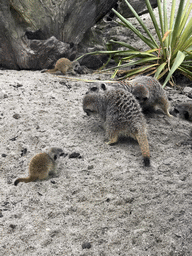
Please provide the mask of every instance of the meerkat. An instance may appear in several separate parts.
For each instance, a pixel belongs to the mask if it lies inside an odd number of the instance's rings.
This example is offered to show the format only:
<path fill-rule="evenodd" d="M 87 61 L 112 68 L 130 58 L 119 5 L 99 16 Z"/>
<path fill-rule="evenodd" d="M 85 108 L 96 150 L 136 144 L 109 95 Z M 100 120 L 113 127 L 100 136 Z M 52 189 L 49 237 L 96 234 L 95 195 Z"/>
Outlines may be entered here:
<path fill-rule="evenodd" d="M 153 108 L 157 106 L 162 109 L 165 114 L 169 117 L 173 116 L 169 113 L 169 109 L 170 105 L 165 91 L 157 79 L 149 76 L 139 76 L 127 82 L 122 80 L 121 85 L 123 85 L 125 89 L 132 93 L 139 102 L 143 110 L 144 111 L 148 109 Z"/>
<path fill-rule="evenodd" d="M 67 72 L 71 72 L 72 74 L 76 74 L 74 70 L 75 66 L 79 64 L 78 63 L 77 61 L 70 61 L 69 59 L 65 58 L 61 58 L 59 59 L 58 59 L 56 63 L 54 68 L 53 69 L 43 70 L 42 69 L 42 73 L 47 72 L 51 73 L 55 73 L 57 71 L 61 71 L 65 76 Z"/>
<path fill-rule="evenodd" d="M 162 87 L 158 80 L 152 77 L 146 76 L 139 76 L 129 81 L 121 81 L 115 82 L 114 80 L 114 85 L 108 86 L 108 87 L 104 84 L 99 85 L 101 86 L 95 86 L 90 87 L 87 93 L 98 92 L 102 91 L 104 92 L 110 90 L 112 88 L 121 86 L 121 88 L 133 94 L 140 104 L 140 105 L 144 112 L 148 109 L 155 108 L 153 107 L 159 106 L 167 116 L 171 117 L 173 116 L 169 113 L 169 109 L 170 105 L 165 91 Z"/>
<path fill-rule="evenodd" d="M 94 92 L 86 94 L 83 99 L 83 109 L 87 114 L 88 116 L 98 114 L 104 122 L 104 126 L 106 134 L 106 137 L 110 140 L 106 143 L 110 145 L 118 142 L 119 136 L 124 136 L 131 137 L 137 140 L 140 146 L 144 161 L 144 166 L 150 166 L 150 154 L 147 136 L 146 132 L 146 121 L 142 112 L 139 104 L 132 94 L 124 90 L 118 89 L 112 89 L 104 93 L 100 92 Z"/>
<path fill-rule="evenodd" d="M 50 172 L 54 172 L 56 167 L 56 161 L 58 158 L 60 156 L 64 154 L 62 149 L 58 148 L 52 148 L 46 153 L 40 153 L 34 156 L 31 160 L 29 166 L 29 176 L 25 178 L 18 178 L 14 183 L 14 184 L 16 187 L 19 182 L 24 182 L 26 183 L 31 182 L 37 180 L 37 179 L 42 180 L 47 178 Z"/>
<path fill-rule="evenodd" d="M 181 103 L 175 106 L 173 112 L 171 113 L 175 116 L 179 116 L 182 119 L 192 122 L 192 102 L 187 102 L 189 103 Z"/>

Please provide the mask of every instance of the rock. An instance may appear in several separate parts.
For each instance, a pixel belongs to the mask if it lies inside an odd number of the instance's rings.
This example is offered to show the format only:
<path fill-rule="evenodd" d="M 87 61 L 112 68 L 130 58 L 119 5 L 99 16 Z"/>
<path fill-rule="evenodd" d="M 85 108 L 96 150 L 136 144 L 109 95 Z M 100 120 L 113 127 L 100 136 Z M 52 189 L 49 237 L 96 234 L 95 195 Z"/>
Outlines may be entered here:
<path fill-rule="evenodd" d="M 11 223 L 9 227 L 14 230 L 16 227 L 16 225 L 12 224 Z"/>
<path fill-rule="evenodd" d="M 82 249 L 90 249 L 91 247 L 91 243 L 89 242 L 84 242 L 82 245 Z"/>
<path fill-rule="evenodd" d="M 83 157 L 79 154 L 81 153 L 74 152 L 70 154 L 69 157 L 70 158 L 81 158 Z"/>
<path fill-rule="evenodd" d="M 14 114 L 13 117 L 13 118 L 18 119 L 22 117 L 18 114 Z"/>
<path fill-rule="evenodd" d="M 94 166 L 93 165 L 89 165 L 88 168 L 88 170 L 90 170 L 94 168 Z"/>
<path fill-rule="evenodd" d="M 21 150 L 21 156 L 25 155 L 27 152 L 27 148 L 25 148 Z"/>
<path fill-rule="evenodd" d="M 148 12 L 145 2 L 146 1 L 140 0 L 130 0 L 128 1 L 138 14 L 141 15 Z M 128 7 L 125 1 L 123 0 L 119 0 L 118 3 L 117 11 L 121 13 L 125 18 L 129 18 L 134 17 L 132 13 Z M 152 7 L 153 8 L 157 7 L 157 0 L 150 0 Z"/>
<path fill-rule="evenodd" d="M 101 59 L 100 56 L 92 55 L 86 55 L 88 56 L 84 56 L 80 61 L 81 65 L 85 65 L 88 68 L 93 69 L 97 69 L 99 68 L 104 64 Z"/>
<path fill-rule="evenodd" d="M 16 140 L 18 136 L 16 136 L 10 139 L 12 141 L 16 141 Z"/>
<path fill-rule="evenodd" d="M 192 91 L 192 88 L 190 87 L 185 87 L 183 90 L 183 91 L 185 94 L 189 94 L 190 93 L 191 95 Z"/>
<path fill-rule="evenodd" d="M 37 69 L 44 69 L 53 68 L 57 60 L 62 57 L 65 57 L 71 60 L 73 60 L 76 54 L 76 47 L 74 44 L 72 45 L 60 41 L 56 38 L 53 36 L 46 40 L 32 40 L 28 43 L 33 52 L 33 56 L 28 56 L 29 60 L 25 68 L 29 68 L 34 70 Z"/>
<path fill-rule="evenodd" d="M 64 152 L 60 154 L 60 156 L 65 157 L 69 154 L 68 153 L 64 153 Z"/>

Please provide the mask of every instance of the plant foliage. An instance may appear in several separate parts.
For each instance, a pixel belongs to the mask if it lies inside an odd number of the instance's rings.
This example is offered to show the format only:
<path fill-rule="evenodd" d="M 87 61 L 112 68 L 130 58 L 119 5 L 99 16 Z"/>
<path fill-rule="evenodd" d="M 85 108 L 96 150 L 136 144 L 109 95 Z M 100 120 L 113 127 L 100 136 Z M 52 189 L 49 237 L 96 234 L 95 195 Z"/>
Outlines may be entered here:
<path fill-rule="evenodd" d="M 135 67 L 127 71 L 127 75 L 122 78 L 126 78 L 134 75 L 152 72 L 157 79 L 159 79 L 164 76 L 165 80 L 163 86 L 164 87 L 168 82 L 172 83 L 172 76 L 175 71 L 178 70 L 183 74 L 192 80 L 192 18 L 189 18 L 192 7 L 192 3 L 188 0 L 184 6 L 185 0 L 180 0 L 179 9 L 176 12 L 176 0 L 172 0 L 171 12 L 169 18 L 167 12 L 167 0 L 163 0 L 163 2 L 157 0 L 159 19 L 158 21 L 155 16 L 149 0 L 145 0 L 149 14 L 155 29 L 158 40 L 155 39 L 140 17 L 128 2 L 127 0 L 124 0 L 138 21 L 145 32 L 145 36 L 117 11 L 113 9 L 113 11 L 121 21 L 124 26 L 131 30 L 148 46 L 148 50 L 142 51 L 126 43 L 112 40 L 111 39 L 107 45 L 108 49 L 112 49 L 113 45 L 117 45 L 120 47 L 124 47 L 125 50 L 123 50 L 96 52 L 99 53 L 109 54 L 111 58 L 118 60 L 118 64 L 113 75 L 114 78 L 118 70 L 123 67 Z"/>

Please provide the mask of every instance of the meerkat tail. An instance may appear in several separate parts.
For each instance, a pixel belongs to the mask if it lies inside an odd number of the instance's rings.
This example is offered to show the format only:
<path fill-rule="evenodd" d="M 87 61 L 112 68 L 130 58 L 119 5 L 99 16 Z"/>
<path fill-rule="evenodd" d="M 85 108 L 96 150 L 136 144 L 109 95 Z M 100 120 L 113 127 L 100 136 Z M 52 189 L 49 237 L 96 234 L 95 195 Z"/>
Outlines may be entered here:
<path fill-rule="evenodd" d="M 51 69 L 49 69 L 44 72 L 53 73 L 54 73 L 58 70 L 55 68 Z"/>
<path fill-rule="evenodd" d="M 141 133 L 141 132 L 137 134 L 136 133 L 136 138 L 139 144 L 142 154 L 144 162 L 145 167 L 146 166 L 150 166 L 150 154 L 148 141 L 147 136 L 145 133 Z"/>
<path fill-rule="evenodd" d="M 28 177 L 26 178 L 19 178 L 16 180 L 15 180 L 14 184 L 16 187 L 18 183 L 21 182 L 25 182 L 26 183 L 34 181 L 38 178 L 34 177 Z"/>
<path fill-rule="evenodd" d="M 57 71 L 56 69 L 55 71 L 55 67 L 54 69 L 45 69 L 41 70 L 41 73 L 47 73 L 45 72 L 52 73 L 53 73 Z"/>

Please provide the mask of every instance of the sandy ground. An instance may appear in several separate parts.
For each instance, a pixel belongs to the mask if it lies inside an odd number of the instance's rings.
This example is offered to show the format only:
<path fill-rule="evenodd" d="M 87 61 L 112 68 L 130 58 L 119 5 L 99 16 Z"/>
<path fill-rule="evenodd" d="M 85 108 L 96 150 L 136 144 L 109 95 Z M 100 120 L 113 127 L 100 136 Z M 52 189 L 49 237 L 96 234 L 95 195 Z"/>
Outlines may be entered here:
<path fill-rule="evenodd" d="M 192 125 L 186 121 L 166 117 L 160 110 L 146 116 L 148 127 L 148 136 L 151 154 L 151 167 L 147 168 L 143 166 L 142 156 L 137 142 L 131 139 L 126 139 L 113 146 L 109 146 L 104 143 L 104 132 L 98 120 L 87 116 L 82 109 L 82 99 L 90 84 L 82 81 L 73 81 L 44 73 L 27 71 L 0 70 L 0 185 L 0 255 L 42 255 L 51 256 L 56 255 L 79 256 L 114 256 L 118 255 L 129 256 L 181 256 L 192 255 L 192 182 L 191 177 L 192 165 L 190 132 Z M 47 180 L 28 183 L 19 183 L 17 187 L 12 184 L 17 177 L 26 177 L 28 173 L 28 164 L 32 156 L 52 146 L 62 147 L 67 156 L 60 158 L 57 169 L 58 173 Z M 172 105 L 190 99 L 176 90 L 167 87 L 167 92 Z M 83 75 L 77 78 L 104 79 L 98 75 Z M 72 152 L 80 153 L 80 158 L 68 158 Z"/>

